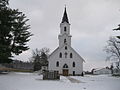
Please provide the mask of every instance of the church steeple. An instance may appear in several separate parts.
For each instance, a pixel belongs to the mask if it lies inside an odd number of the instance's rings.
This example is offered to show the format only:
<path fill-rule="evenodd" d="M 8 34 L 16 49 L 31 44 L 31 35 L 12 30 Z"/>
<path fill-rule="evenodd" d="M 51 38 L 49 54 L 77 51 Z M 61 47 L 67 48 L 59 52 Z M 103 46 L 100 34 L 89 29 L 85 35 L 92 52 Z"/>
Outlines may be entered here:
<path fill-rule="evenodd" d="M 62 23 L 66 22 L 69 23 L 69 22 L 67 14 L 66 7 L 65 5 L 64 15 L 63 13 L 63 16 L 61 24 Z"/>
<path fill-rule="evenodd" d="M 65 6 L 64 14 L 62 20 L 62 22 L 60 24 L 60 33 L 58 37 L 59 37 L 59 47 L 63 47 L 63 45 L 64 45 L 68 46 L 67 45 L 71 46 L 71 39 L 70 30 L 70 26 L 67 15 L 66 8 Z"/>

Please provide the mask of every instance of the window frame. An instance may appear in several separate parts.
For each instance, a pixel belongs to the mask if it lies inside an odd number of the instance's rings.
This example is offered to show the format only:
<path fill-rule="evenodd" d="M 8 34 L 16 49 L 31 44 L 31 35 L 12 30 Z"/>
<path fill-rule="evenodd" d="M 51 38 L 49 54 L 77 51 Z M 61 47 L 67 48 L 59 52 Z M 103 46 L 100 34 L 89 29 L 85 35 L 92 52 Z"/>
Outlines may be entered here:
<path fill-rule="evenodd" d="M 65 46 L 65 50 L 67 50 L 67 46 Z"/>
<path fill-rule="evenodd" d="M 71 52 L 70 54 L 70 58 L 73 58 L 73 54 Z"/>
<path fill-rule="evenodd" d="M 67 31 L 67 27 L 65 25 L 64 30 L 65 33 Z"/>
<path fill-rule="evenodd" d="M 65 58 L 67 58 L 68 53 L 67 52 L 63 53 L 65 54 Z"/>
<path fill-rule="evenodd" d="M 56 62 L 56 67 L 59 67 L 59 61 Z"/>
<path fill-rule="evenodd" d="M 76 66 L 75 62 L 73 62 L 72 65 L 74 68 Z"/>
<path fill-rule="evenodd" d="M 59 58 L 62 58 L 62 53 L 60 51 L 59 56 Z"/>
<path fill-rule="evenodd" d="M 67 41 L 65 37 L 64 42 L 65 44 Z"/>

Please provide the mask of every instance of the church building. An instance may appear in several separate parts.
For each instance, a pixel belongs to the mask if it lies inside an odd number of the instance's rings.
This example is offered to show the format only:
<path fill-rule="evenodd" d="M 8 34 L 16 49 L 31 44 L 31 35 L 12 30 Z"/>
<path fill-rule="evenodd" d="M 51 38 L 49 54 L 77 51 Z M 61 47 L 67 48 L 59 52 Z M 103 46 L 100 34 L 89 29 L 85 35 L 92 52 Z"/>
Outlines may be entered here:
<path fill-rule="evenodd" d="M 59 43 L 59 47 L 54 50 L 49 56 L 48 61 L 49 62 L 48 67 L 49 70 L 54 70 L 60 72 L 58 73 L 65 76 L 72 75 L 81 75 L 83 71 L 83 63 L 84 59 L 71 47 L 71 38 L 72 36 L 70 34 L 70 25 L 67 14 L 66 7 L 65 8 L 62 20 L 60 24 L 60 34 L 58 35 Z"/>

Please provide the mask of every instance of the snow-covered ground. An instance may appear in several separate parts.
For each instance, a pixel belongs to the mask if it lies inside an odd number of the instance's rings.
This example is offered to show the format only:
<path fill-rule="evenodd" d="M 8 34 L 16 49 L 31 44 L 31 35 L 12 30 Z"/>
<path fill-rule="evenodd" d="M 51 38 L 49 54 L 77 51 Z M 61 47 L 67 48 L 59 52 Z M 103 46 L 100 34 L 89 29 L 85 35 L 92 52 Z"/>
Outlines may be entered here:
<path fill-rule="evenodd" d="M 68 80 L 69 79 L 63 76 L 60 77 L 62 78 L 58 81 L 46 80 L 42 80 L 42 76 L 41 76 L 36 73 L 19 73 L 11 72 L 13 73 L 5 74 L 0 74 L 0 90 L 120 90 L 120 76 L 119 78 L 110 76 L 111 75 L 93 75 L 95 76 L 88 75 L 84 76 L 86 77 L 76 76 L 72 76 L 69 78 L 73 78 L 78 80 L 80 82 L 78 83 L 72 83 L 72 82 Z"/>

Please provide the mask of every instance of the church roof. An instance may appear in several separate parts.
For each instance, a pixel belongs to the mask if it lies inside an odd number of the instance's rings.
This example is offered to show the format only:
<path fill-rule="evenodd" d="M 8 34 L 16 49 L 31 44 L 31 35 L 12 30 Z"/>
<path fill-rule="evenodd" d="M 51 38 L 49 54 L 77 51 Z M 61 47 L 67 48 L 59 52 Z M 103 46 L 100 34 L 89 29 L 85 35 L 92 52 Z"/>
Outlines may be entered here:
<path fill-rule="evenodd" d="M 53 55 L 58 49 L 59 51 L 59 47 L 57 47 L 49 56 L 49 57 Z"/>
<path fill-rule="evenodd" d="M 66 8 L 65 6 L 64 14 L 62 20 L 61 24 L 62 23 L 66 22 L 69 23 L 69 22 L 67 14 Z"/>
<path fill-rule="evenodd" d="M 61 48 L 57 47 L 49 56 L 49 58 L 53 55 L 55 55 L 57 51 L 58 52 L 63 48 L 64 48 L 65 45 L 64 44 Z M 77 54 L 79 58 L 82 58 L 80 59 L 84 62 L 86 61 L 74 50 L 71 46 L 67 45 L 73 52 Z"/>

